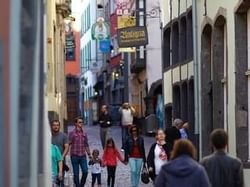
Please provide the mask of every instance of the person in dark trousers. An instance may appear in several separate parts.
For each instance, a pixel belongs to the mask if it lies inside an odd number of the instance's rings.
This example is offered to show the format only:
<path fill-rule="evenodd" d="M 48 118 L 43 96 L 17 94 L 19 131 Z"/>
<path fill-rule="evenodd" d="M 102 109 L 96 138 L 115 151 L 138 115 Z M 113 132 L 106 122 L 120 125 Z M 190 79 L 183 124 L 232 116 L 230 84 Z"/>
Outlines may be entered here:
<path fill-rule="evenodd" d="M 195 161 L 196 155 L 196 150 L 194 146 L 191 141 L 184 139 L 180 139 L 175 142 L 173 149 L 171 160 L 161 168 L 161 170 L 157 178 L 156 177 L 155 187 L 211 187 L 209 180 L 209 179 L 205 170 L 200 164 Z M 225 186 L 220 186 L 223 187 L 227 187 Z"/>
<path fill-rule="evenodd" d="M 66 155 L 68 154 L 69 150 L 69 144 L 68 137 L 65 133 L 61 132 L 60 131 L 60 121 L 58 120 L 53 120 L 51 123 L 51 129 L 52 137 L 51 141 L 53 145 L 56 145 L 59 149 L 61 153 L 63 161 L 63 171 L 62 180 L 60 182 L 60 187 L 64 187 L 64 177 L 65 171 L 69 170 L 68 169 L 68 167 L 65 162 Z"/>
<path fill-rule="evenodd" d="M 133 125 L 134 116 L 136 112 L 134 107 L 130 105 L 130 104 L 126 102 L 122 106 L 119 110 L 119 111 L 121 115 L 121 119 L 122 135 L 122 146 L 121 150 L 124 151 L 124 145 L 126 141 L 126 140 L 129 136 L 129 133 L 130 129 Z"/>
<path fill-rule="evenodd" d="M 111 118 L 108 112 L 108 109 L 106 105 L 103 105 L 101 109 L 101 113 L 99 117 L 100 132 L 100 136 L 103 149 L 105 148 L 105 144 L 108 138 L 111 125 L 112 125 L 111 120 Z"/>
<path fill-rule="evenodd" d="M 147 163 L 149 171 L 150 177 L 154 182 L 157 175 L 158 176 L 159 173 L 161 168 L 170 158 L 170 146 L 165 140 L 165 134 L 164 130 L 160 129 L 156 131 L 156 142 L 152 144 L 152 145 L 148 154 L 147 159 Z"/>
<path fill-rule="evenodd" d="M 145 153 L 144 141 L 143 137 L 139 135 L 139 130 L 136 126 L 132 126 L 130 129 L 130 135 L 126 142 L 125 143 L 125 165 L 128 161 L 129 163 L 131 174 L 131 179 L 132 187 L 137 187 L 139 186 L 140 176 L 143 162 L 145 165 L 146 160 Z"/>
<path fill-rule="evenodd" d="M 173 126 L 168 128 L 167 127 L 165 131 L 166 137 L 166 142 L 170 144 L 171 146 L 171 151 L 172 149 L 175 141 L 181 138 L 180 128 L 181 130 L 183 123 L 184 122 L 180 119 L 175 119 L 173 123 Z"/>
<path fill-rule="evenodd" d="M 69 137 L 70 153 L 73 170 L 75 187 L 84 187 L 85 185 L 88 173 L 88 169 L 87 156 L 91 159 L 91 155 L 89 146 L 87 134 L 83 127 L 83 122 L 84 124 L 83 118 L 80 117 L 75 119 L 75 128 L 71 133 L 70 131 Z M 82 173 L 81 181 L 79 181 L 79 175 L 80 175 L 79 171 L 79 167 L 81 167 Z"/>
<path fill-rule="evenodd" d="M 116 147 L 113 139 L 111 138 L 110 137 L 107 141 L 106 146 L 104 150 L 103 157 L 103 165 L 106 166 L 107 166 L 107 171 L 108 175 L 107 182 L 108 187 L 114 187 L 115 183 L 115 176 L 117 165 L 117 161 L 118 159 L 122 162 L 124 163 L 124 159 L 122 158 L 120 153 L 119 152 Z"/>
<path fill-rule="evenodd" d="M 228 143 L 228 136 L 226 132 L 222 129 L 216 129 L 211 133 L 210 137 L 212 145 L 214 149 L 214 153 L 204 158 L 201 162 L 201 163 L 205 168 L 207 172 L 212 185 L 212 187 L 243 187 L 243 166 L 241 161 L 237 158 L 235 158 L 231 156 L 226 152 L 226 148 Z"/>
<path fill-rule="evenodd" d="M 102 161 L 99 157 L 99 150 L 95 149 L 94 149 L 92 153 L 92 158 L 89 162 L 89 165 L 91 170 L 92 178 L 91 187 L 94 187 L 96 182 L 97 179 L 97 181 L 98 187 L 102 186 L 101 185 L 101 181 Z"/>

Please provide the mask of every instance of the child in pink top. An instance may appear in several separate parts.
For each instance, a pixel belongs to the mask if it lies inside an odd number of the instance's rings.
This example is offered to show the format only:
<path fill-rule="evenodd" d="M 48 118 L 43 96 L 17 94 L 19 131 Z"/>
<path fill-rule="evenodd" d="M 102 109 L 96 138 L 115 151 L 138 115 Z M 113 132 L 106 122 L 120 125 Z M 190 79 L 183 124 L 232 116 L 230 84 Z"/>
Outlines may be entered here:
<path fill-rule="evenodd" d="M 104 166 L 107 166 L 108 177 L 107 181 L 108 187 L 114 187 L 115 181 L 115 175 L 117 164 L 117 159 L 124 163 L 124 159 L 121 156 L 118 150 L 116 149 L 114 141 L 112 138 L 109 138 L 107 141 L 104 151 L 103 156 L 103 162 Z"/>

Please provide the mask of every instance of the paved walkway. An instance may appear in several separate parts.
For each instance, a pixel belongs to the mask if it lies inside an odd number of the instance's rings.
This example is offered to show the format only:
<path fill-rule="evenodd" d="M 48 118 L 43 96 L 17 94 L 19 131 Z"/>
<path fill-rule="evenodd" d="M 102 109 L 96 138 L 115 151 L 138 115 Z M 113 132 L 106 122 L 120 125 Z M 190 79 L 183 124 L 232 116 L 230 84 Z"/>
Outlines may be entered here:
<path fill-rule="evenodd" d="M 129 166 L 123 164 L 119 162 L 118 165 L 116 172 L 116 182 L 115 187 L 131 187 L 130 182 L 130 173 Z M 99 127 L 97 126 L 87 126 L 85 128 L 88 134 L 89 141 L 90 147 L 91 150 L 96 149 L 100 150 L 100 154 L 102 157 L 102 148 L 100 139 L 99 134 Z M 116 143 L 116 147 L 119 148 L 121 147 L 121 131 L 120 127 L 116 126 L 111 128 L 111 135 Z M 146 153 L 147 154 L 150 147 L 154 139 L 150 137 L 144 137 Z M 68 179 L 66 179 L 66 183 L 67 182 L 69 187 L 73 187 L 73 175 L 72 168 L 70 168 L 70 172 L 68 172 Z M 107 179 L 107 175 L 106 168 L 104 168 L 102 174 L 102 187 L 106 187 L 107 185 L 106 181 Z M 91 187 L 91 175 L 90 172 L 87 179 L 87 184 L 84 186 L 88 187 Z M 146 185 L 142 183 L 140 183 L 140 187 L 153 187 L 152 183 Z M 67 160 L 68 165 L 71 167 L 71 164 L 69 158 Z"/>

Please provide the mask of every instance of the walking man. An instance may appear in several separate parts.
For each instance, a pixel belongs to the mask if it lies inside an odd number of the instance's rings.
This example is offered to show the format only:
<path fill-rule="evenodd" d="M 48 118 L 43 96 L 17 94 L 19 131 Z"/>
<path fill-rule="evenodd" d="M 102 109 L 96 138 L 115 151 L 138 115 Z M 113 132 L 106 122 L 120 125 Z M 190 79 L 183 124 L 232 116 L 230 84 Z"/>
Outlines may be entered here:
<path fill-rule="evenodd" d="M 51 123 L 52 140 L 51 140 L 53 145 L 56 145 L 59 149 L 61 153 L 63 161 L 63 173 L 62 180 L 60 186 L 63 187 L 64 185 L 64 175 L 66 163 L 65 162 L 66 155 L 68 154 L 69 148 L 68 138 L 66 134 L 62 132 L 60 132 L 60 121 L 58 120 L 53 120 Z"/>
<path fill-rule="evenodd" d="M 124 103 L 120 109 L 119 110 L 121 114 L 122 130 L 122 150 L 124 150 L 124 146 L 127 138 L 128 138 L 129 134 L 129 132 L 128 134 L 130 128 L 132 127 L 133 123 L 133 117 L 135 114 L 135 109 L 128 103 Z"/>
<path fill-rule="evenodd" d="M 73 167 L 74 179 L 75 187 L 84 187 L 87 177 L 88 173 L 87 156 L 87 154 L 90 159 L 91 157 L 88 141 L 87 134 L 84 129 L 83 126 L 84 120 L 80 117 L 75 119 L 75 128 L 69 135 L 69 139 L 70 151 L 72 166 Z M 79 177 L 79 165 L 82 171 L 82 177 L 80 182 Z"/>
<path fill-rule="evenodd" d="M 110 128 L 112 124 L 111 123 L 111 118 L 108 112 L 108 109 L 106 105 L 103 105 L 101 109 L 101 113 L 99 118 L 100 130 L 100 136 L 103 149 L 105 148 L 105 145 L 108 138 Z"/>
<path fill-rule="evenodd" d="M 180 119 L 175 119 L 173 123 L 173 126 L 168 128 L 167 127 L 165 131 L 166 137 L 166 142 L 170 144 L 171 146 L 171 151 L 172 149 L 175 141 L 181 138 L 180 128 L 181 130 L 183 123 L 184 122 Z"/>
<path fill-rule="evenodd" d="M 226 152 L 226 148 L 228 143 L 228 136 L 226 132 L 222 129 L 216 129 L 211 133 L 210 138 L 212 145 L 214 149 L 214 153 L 204 158 L 201 162 L 201 163 L 205 168 L 207 172 L 209 178 L 212 185 L 212 187 L 243 187 L 243 169 L 242 162 L 237 158 L 235 158 L 231 156 Z"/>

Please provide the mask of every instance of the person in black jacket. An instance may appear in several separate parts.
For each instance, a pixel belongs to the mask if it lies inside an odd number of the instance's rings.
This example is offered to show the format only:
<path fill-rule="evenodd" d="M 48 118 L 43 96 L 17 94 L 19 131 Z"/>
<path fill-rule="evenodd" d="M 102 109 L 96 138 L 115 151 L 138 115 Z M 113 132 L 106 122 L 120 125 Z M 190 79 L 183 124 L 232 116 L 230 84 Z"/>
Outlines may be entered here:
<path fill-rule="evenodd" d="M 136 126 L 132 126 L 130 129 L 130 135 L 128 139 L 126 140 L 125 145 L 125 164 L 129 162 L 130 169 L 131 173 L 131 179 L 132 187 L 137 187 L 139 186 L 140 176 L 143 162 L 145 165 L 146 160 L 145 153 L 144 141 L 143 137 L 139 136 L 139 130 Z"/>
<path fill-rule="evenodd" d="M 151 179 L 154 181 L 156 177 L 159 173 L 162 166 L 163 165 L 170 159 L 170 147 L 171 147 L 165 140 L 165 134 L 164 130 L 160 129 L 156 132 L 156 143 L 153 143 L 148 154 L 147 161 L 147 163 Z"/>
<path fill-rule="evenodd" d="M 171 146 L 171 151 L 172 149 L 175 141 L 181 138 L 180 128 L 181 130 L 183 123 L 184 122 L 180 119 L 175 119 L 173 123 L 173 126 L 168 128 L 167 127 L 165 131 L 166 137 L 166 142 L 168 142 Z"/>
<path fill-rule="evenodd" d="M 105 144 L 108 138 L 109 128 L 110 128 L 112 124 L 111 122 L 111 118 L 108 112 L 108 109 L 106 105 L 103 105 L 101 109 L 101 113 L 99 117 L 99 121 L 98 119 L 100 126 L 100 136 L 103 149 L 105 148 Z"/>
<path fill-rule="evenodd" d="M 242 187 L 244 186 L 243 177 L 243 166 L 241 161 L 237 158 L 231 156 L 226 152 L 226 148 L 228 143 L 228 136 L 224 129 L 215 129 L 211 134 L 210 136 L 211 142 L 215 151 L 214 153 L 204 158 L 201 162 L 207 172 L 209 178 L 212 185 L 212 187 Z"/>

